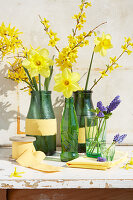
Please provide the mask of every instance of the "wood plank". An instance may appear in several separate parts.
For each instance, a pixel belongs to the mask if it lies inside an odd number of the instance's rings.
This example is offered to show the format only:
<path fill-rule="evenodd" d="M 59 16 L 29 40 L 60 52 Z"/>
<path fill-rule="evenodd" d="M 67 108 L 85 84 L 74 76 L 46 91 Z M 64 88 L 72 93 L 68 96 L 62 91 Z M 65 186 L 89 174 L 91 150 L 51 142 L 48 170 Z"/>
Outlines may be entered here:
<path fill-rule="evenodd" d="M 6 189 L 0 189 L 0 200 L 6 200 Z"/>
<path fill-rule="evenodd" d="M 44 189 L 36 190 L 38 189 L 24 190 L 14 190 L 10 189 L 9 191 L 8 189 L 8 200 L 37 200 L 80 200 L 84 199 L 89 200 L 117 200 L 132 200 L 133 198 L 133 189 L 53 189 Z"/>

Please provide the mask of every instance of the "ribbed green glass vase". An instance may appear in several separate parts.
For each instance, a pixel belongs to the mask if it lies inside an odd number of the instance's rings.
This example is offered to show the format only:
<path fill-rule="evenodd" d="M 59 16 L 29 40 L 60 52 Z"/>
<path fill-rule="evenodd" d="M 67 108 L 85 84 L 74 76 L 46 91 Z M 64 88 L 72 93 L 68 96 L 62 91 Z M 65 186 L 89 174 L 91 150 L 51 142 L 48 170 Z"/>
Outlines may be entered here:
<path fill-rule="evenodd" d="M 70 98 L 66 98 L 65 101 L 65 106 L 61 122 L 61 156 L 60 154 L 61 161 L 62 161 L 66 162 L 74 159 L 78 157 L 78 136 L 79 130 L 78 123 L 76 115 L 73 101 L 73 97 Z"/>
<path fill-rule="evenodd" d="M 96 113 L 91 112 L 90 109 L 94 109 L 92 101 L 92 91 L 87 90 L 89 91 L 82 90 L 84 91 L 78 91 L 74 92 L 74 104 L 75 108 L 78 121 L 79 125 L 79 129 L 78 146 L 78 152 L 83 153 L 87 152 L 86 151 L 85 136 L 85 116 L 91 117 L 96 115 L 94 114 Z"/>
<path fill-rule="evenodd" d="M 55 117 L 52 105 L 51 98 L 51 91 L 32 91 L 31 94 L 31 100 L 29 110 L 27 115 L 27 119 L 55 119 Z M 54 135 L 42 136 L 38 135 L 34 135 L 36 138 L 36 142 L 35 140 L 34 145 L 37 151 L 42 151 L 47 155 L 53 155 L 53 154 L 56 150 L 56 132 Z"/>

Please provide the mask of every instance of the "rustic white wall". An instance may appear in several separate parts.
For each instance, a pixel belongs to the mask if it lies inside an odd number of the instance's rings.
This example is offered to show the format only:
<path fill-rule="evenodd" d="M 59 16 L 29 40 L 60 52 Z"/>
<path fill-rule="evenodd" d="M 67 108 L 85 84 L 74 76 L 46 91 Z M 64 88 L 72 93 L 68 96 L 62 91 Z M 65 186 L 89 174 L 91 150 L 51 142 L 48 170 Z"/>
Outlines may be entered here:
<path fill-rule="evenodd" d="M 6 24 L 10 23 L 20 29 L 24 33 L 22 37 L 24 44 L 29 48 L 30 44 L 35 48 L 39 46 L 44 47 L 49 49 L 52 57 L 53 54 L 57 55 L 54 48 L 48 46 L 48 37 L 43 31 L 42 26 L 39 21 L 38 14 L 49 19 L 51 23 L 51 27 L 58 35 L 61 39 L 59 45 L 60 49 L 66 45 L 67 34 L 70 34 L 75 22 L 72 20 L 72 16 L 79 10 L 78 5 L 80 4 L 80 0 L 16 0 L 0 0 L 0 24 L 3 20 Z M 90 85 L 92 84 L 93 80 L 99 76 L 99 70 L 105 68 L 105 64 L 107 64 L 109 56 L 119 55 L 121 45 L 125 36 L 129 36 L 133 37 L 133 28 L 132 24 L 133 14 L 133 0 L 100 0 L 96 1 L 92 1 L 93 7 L 87 9 L 87 20 L 88 22 L 85 26 L 84 30 L 86 31 L 91 29 L 102 22 L 106 21 L 109 23 L 98 29 L 98 35 L 103 32 L 112 34 L 112 42 L 115 48 L 109 51 L 108 50 L 108 55 L 105 59 L 98 54 L 96 54 L 91 75 Z M 112 72 L 109 77 L 103 79 L 93 90 L 93 100 L 95 106 L 97 101 L 102 100 L 106 106 L 112 99 L 112 98 L 119 94 L 121 96 L 122 102 L 118 109 L 114 113 L 112 117 L 108 122 L 108 136 L 112 136 L 116 133 L 128 133 L 127 142 L 133 143 L 133 94 L 132 90 L 133 80 L 133 55 L 129 56 L 125 56 L 121 59 L 120 63 L 123 67 Z M 16 84 L 10 80 L 5 79 L 7 72 L 9 66 L 4 63 L 1 63 L 0 84 L 0 145 L 5 145 L 10 144 L 9 137 L 16 134 L 16 125 L 17 105 L 18 103 L 16 91 Z M 75 71 L 79 71 L 83 75 L 86 71 L 88 67 L 93 46 L 92 41 L 89 47 L 84 47 L 79 53 L 79 58 L 77 63 L 74 67 Z M 20 98 L 21 124 L 21 130 L 24 131 L 24 122 L 28 109 L 30 100 L 30 96 L 21 90 Z M 54 91 L 52 97 L 53 102 L 55 109 L 56 115 L 60 120 L 63 107 L 58 100 L 57 98 L 62 96 Z M 85 81 L 85 77 L 81 82 L 82 87 L 84 87 Z M 58 145 L 60 142 L 60 135 L 58 131 Z M 51 85 L 51 89 L 53 88 L 54 82 L 52 79 Z M 58 72 L 56 66 L 54 74 Z"/>

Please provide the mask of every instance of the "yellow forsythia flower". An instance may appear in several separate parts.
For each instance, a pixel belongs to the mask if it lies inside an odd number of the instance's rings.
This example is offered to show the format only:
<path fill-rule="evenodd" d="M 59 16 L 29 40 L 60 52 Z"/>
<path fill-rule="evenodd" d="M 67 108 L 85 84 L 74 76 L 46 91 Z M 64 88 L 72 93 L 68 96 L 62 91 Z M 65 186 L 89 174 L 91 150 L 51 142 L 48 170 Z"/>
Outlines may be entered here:
<path fill-rule="evenodd" d="M 16 29 L 16 27 L 11 28 L 11 25 L 10 24 L 6 27 L 4 23 L 5 22 L 3 22 L 0 27 L 0 50 L 2 54 L 2 58 L 3 57 L 8 54 L 11 53 L 15 53 L 15 49 L 16 50 L 20 47 L 22 47 L 22 42 L 19 38 L 19 35 L 23 33 L 18 31 L 20 30 Z"/>
<path fill-rule="evenodd" d="M 79 86 L 78 82 L 80 79 L 80 74 L 75 72 L 71 72 L 69 69 L 65 68 L 62 72 L 62 74 L 59 74 L 55 75 L 54 79 L 55 81 L 55 83 L 54 90 L 58 92 L 62 92 L 63 94 L 66 98 L 70 98 L 72 95 L 73 91 L 81 90 L 80 86 Z"/>
<path fill-rule="evenodd" d="M 133 168 L 128 165 L 130 164 L 127 164 L 122 167 L 120 168 L 123 168 L 127 170 L 129 169 L 133 169 Z"/>
<path fill-rule="evenodd" d="M 100 71 L 102 79 L 103 78 L 106 76 L 108 76 L 106 73 L 105 69 L 104 71 Z"/>
<path fill-rule="evenodd" d="M 108 68 L 111 74 L 111 70 L 112 72 L 114 70 L 113 66 L 109 66 L 109 68 Z"/>
<path fill-rule="evenodd" d="M 107 49 L 109 49 L 113 47 L 113 45 L 111 43 L 111 38 L 110 34 L 106 34 L 106 36 L 104 32 L 103 31 L 102 37 L 95 37 L 94 41 L 95 45 L 94 52 L 99 52 L 101 56 L 106 56 L 107 52 Z"/>
<path fill-rule="evenodd" d="M 18 174 L 24 174 L 26 172 L 17 172 L 16 170 L 16 166 L 15 169 L 13 173 L 11 173 L 10 177 L 23 177 Z"/>
<path fill-rule="evenodd" d="M 76 29 L 80 30 L 84 27 L 80 24 L 79 24 L 75 26 L 78 28 Z"/>
<path fill-rule="evenodd" d="M 8 78 L 17 82 L 25 81 L 28 82 L 28 78 L 26 74 L 22 65 L 22 59 L 20 58 L 15 58 L 15 60 L 11 65 L 10 61 L 9 63 L 11 67 L 12 68 L 8 70 Z"/>
<path fill-rule="evenodd" d="M 116 65 L 114 68 L 116 69 L 120 67 L 123 67 L 117 64 Z"/>
<path fill-rule="evenodd" d="M 29 51 L 27 59 L 25 59 L 22 63 L 23 66 L 28 69 L 29 73 L 30 73 L 31 77 L 34 77 L 38 75 L 39 74 L 43 76 L 44 77 L 49 77 L 50 73 L 50 71 L 49 66 L 53 65 L 53 60 L 48 57 L 49 56 L 49 52 L 48 50 L 44 48 L 45 49 L 35 50 L 32 49 L 30 50 Z"/>
<path fill-rule="evenodd" d="M 130 36 L 129 38 L 125 37 L 125 43 L 129 43 L 131 40 Z"/>
<path fill-rule="evenodd" d="M 91 3 L 87 2 L 85 8 L 89 7 L 87 6 L 92 6 L 91 2 L 89 2 Z"/>
<path fill-rule="evenodd" d="M 110 57 L 110 63 L 116 63 L 117 59 L 116 60 L 116 55 L 114 58 Z"/>

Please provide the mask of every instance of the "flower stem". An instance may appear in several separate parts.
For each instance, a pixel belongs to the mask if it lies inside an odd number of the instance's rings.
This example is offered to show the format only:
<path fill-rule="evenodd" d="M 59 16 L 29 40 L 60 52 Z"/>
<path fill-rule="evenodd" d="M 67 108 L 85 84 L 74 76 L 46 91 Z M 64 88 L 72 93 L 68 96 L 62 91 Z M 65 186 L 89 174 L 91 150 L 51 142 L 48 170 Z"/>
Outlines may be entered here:
<path fill-rule="evenodd" d="M 92 63 L 94 55 L 94 51 L 93 51 L 90 63 L 88 73 L 85 87 L 85 92 L 87 89 L 89 80 L 91 68 L 92 67 Z"/>
<path fill-rule="evenodd" d="M 38 91 L 38 86 L 37 85 L 36 78 L 34 77 L 32 78 L 34 86 L 36 91 Z"/>
<path fill-rule="evenodd" d="M 39 91 L 41 91 L 41 75 L 40 74 L 38 75 L 39 79 Z"/>
<path fill-rule="evenodd" d="M 95 82 L 92 86 L 90 90 L 92 90 L 102 78 L 102 76 L 100 76 Z M 110 67 L 114 65 L 122 56 L 125 52 L 124 50 L 117 58 L 115 63 L 114 61 L 110 66 Z M 108 72 L 109 68 L 107 68 L 105 72 L 106 74 Z M 129 46 L 128 44 L 127 47 Z"/>
<path fill-rule="evenodd" d="M 32 80 L 28 71 L 25 67 L 23 67 L 26 74 L 29 80 L 29 81 L 33 88 L 35 88 L 34 82 L 32 82 Z"/>

